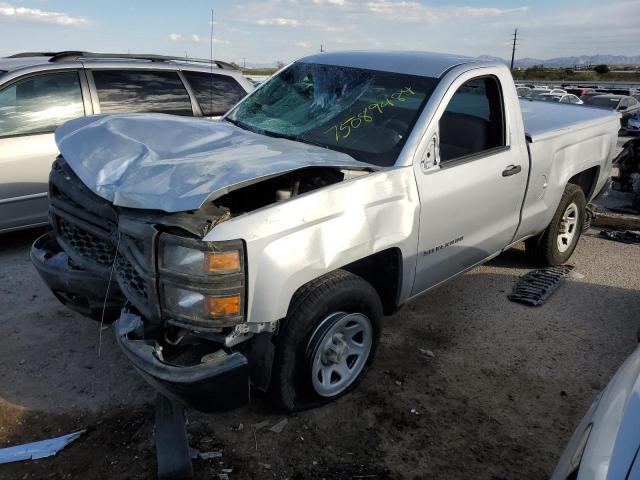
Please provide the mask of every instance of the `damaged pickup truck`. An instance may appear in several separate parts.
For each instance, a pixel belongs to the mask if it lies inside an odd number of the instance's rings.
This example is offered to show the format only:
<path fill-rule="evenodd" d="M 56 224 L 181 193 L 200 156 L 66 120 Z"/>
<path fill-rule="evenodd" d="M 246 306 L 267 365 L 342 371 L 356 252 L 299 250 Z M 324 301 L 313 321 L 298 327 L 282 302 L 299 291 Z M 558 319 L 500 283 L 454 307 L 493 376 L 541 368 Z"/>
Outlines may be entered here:
<path fill-rule="evenodd" d="M 201 411 L 221 411 L 249 402 L 251 390 L 266 392 L 277 406 L 288 411 L 312 407 L 337 398 L 353 388 L 372 359 L 380 337 L 382 318 L 413 298 L 494 257 L 521 240 L 540 264 L 555 265 L 567 261 L 577 244 L 585 217 L 585 204 L 607 186 L 620 115 L 596 109 L 563 104 L 519 102 L 511 74 L 503 64 L 440 54 L 397 52 L 351 52 L 314 55 L 292 63 L 243 100 L 219 122 L 151 114 L 86 117 L 66 123 L 55 132 L 60 154 L 50 175 L 50 232 L 33 243 L 32 262 L 57 298 L 67 306 L 97 320 L 114 321 L 118 344 L 136 369 L 161 392 Z"/>

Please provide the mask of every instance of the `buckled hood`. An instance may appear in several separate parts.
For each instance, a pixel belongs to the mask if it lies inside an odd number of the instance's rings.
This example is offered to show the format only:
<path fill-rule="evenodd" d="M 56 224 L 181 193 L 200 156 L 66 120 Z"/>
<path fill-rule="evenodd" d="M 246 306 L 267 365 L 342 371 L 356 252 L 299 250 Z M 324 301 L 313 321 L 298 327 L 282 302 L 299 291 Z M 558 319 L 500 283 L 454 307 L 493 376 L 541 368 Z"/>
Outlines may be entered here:
<path fill-rule="evenodd" d="M 237 127 L 230 123 L 160 114 L 130 114 L 126 115 L 100 115 L 84 117 L 67 122 L 57 129 L 55 136 L 58 147 L 65 160 L 83 182 L 96 194 L 118 206 L 131 208 L 152 209 L 174 212 L 199 209 L 206 201 L 213 200 L 229 192 L 262 180 L 306 167 L 325 167 L 367 169 L 376 167 L 358 161 L 343 153 L 299 142 L 256 134 Z"/>

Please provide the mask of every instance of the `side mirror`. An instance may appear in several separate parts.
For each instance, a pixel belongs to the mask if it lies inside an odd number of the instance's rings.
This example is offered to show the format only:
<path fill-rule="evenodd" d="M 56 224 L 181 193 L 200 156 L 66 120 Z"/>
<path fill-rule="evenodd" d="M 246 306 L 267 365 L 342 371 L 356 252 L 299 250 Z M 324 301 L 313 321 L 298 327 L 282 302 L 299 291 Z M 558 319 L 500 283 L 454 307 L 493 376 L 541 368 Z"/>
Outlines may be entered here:
<path fill-rule="evenodd" d="M 431 138 L 428 146 L 420 162 L 423 172 L 427 171 L 433 167 L 438 165 L 440 161 L 439 156 L 439 150 L 438 135 L 436 132 Z"/>

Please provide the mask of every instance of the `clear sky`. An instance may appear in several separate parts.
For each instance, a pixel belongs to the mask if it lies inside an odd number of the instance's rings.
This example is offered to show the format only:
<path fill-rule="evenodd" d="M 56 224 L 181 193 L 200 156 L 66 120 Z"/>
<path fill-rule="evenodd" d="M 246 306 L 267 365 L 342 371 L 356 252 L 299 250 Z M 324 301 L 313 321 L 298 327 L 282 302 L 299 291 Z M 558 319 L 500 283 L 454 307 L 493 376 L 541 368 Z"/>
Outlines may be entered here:
<path fill-rule="evenodd" d="M 0 56 L 22 51 L 71 50 L 147 53 L 209 57 L 210 15 L 214 9 L 214 59 L 241 62 L 245 57 L 247 65 L 285 62 L 319 50 L 321 44 L 328 50 L 361 49 L 400 49 L 441 51 L 475 56 L 483 54 L 508 58 L 511 52 L 510 37 L 517 26 L 521 35 L 516 57 L 546 58 L 587 54 L 640 55 L 640 0 L 483 0 L 462 0 L 455 2 L 440 0 L 304 0 L 226 1 L 184 0 L 180 2 L 146 1 L 11 0 L 7 2 L 0 1 Z"/>

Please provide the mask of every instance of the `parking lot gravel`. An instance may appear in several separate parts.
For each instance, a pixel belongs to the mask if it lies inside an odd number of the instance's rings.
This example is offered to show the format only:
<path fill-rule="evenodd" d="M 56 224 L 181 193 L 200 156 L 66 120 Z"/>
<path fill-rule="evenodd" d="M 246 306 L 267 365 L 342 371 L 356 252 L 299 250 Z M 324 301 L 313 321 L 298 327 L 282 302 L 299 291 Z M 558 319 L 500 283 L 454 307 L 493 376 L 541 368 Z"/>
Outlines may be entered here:
<path fill-rule="evenodd" d="M 543 306 L 534 308 L 508 301 L 507 296 L 519 276 L 533 269 L 520 246 L 417 299 L 386 320 L 378 355 L 359 388 L 332 405 L 287 416 L 273 410 L 265 400 L 256 397 L 250 406 L 223 414 L 209 415 L 188 412 L 190 445 L 210 457 L 193 461 L 197 478 L 264 479 L 423 479 L 547 479 L 572 431 L 594 397 L 636 345 L 640 316 L 640 247 L 597 238 L 594 233 L 583 237 L 573 258 L 574 272 Z M 155 478 L 156 464 L 153 437 L 154 393 L 127 363 L 115 344 L 113 332 L 62 307 L 39 279 L 28 258 L 29 247 L 41 230 L 0 235 L 0 448 L 86 429 L 87 433 L 53 458 L 0 466 L 0 479 L 60 479 Z M 280 434 L 269 429 L 286 418 Z"/>

